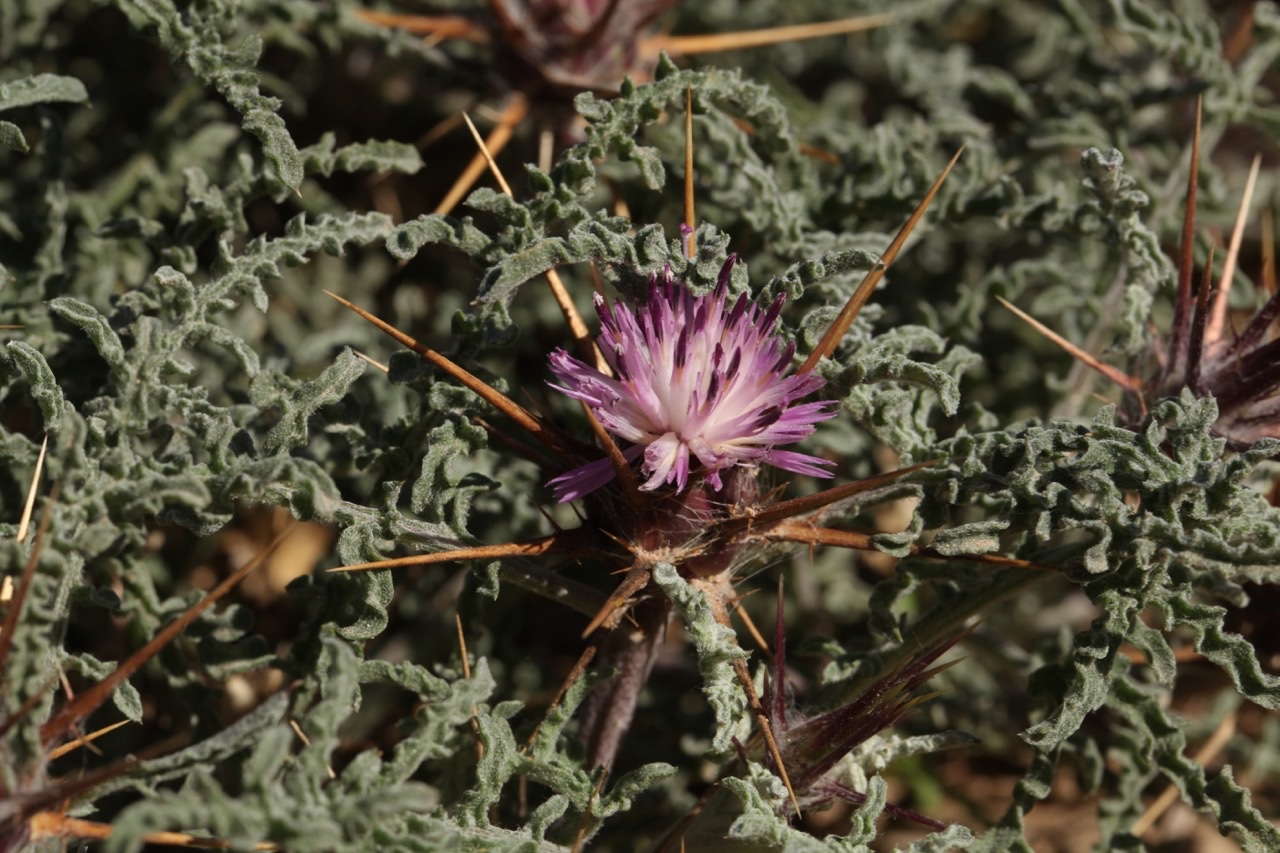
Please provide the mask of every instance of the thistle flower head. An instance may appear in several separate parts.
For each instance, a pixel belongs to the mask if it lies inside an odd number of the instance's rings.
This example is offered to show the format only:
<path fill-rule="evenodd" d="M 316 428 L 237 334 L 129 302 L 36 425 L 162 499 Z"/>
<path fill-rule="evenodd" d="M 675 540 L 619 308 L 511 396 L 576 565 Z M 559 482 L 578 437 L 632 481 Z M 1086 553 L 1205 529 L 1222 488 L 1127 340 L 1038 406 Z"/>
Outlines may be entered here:
<path fill-rule="evenodd" d="M 749 301 L 744 293 L 730 308 L 726 289 L 735 258 L 731 255 L 722 269 L 713 292 L 695 297 L 667 270 L 651 279 L 647 302 L 635 309 L 619 304 L 610 307 L 600 296 L 595 297 L 602 328 L 597 342 L 615 376 L 608 377 L 558 348 L 550 357 L 550 367 L 561 384 L 552 386 L 589 406 L 605 429 L 631 446 L 623 448 L 627 460 L 641 458 L 642 490 L 651 491 L 673 483 L 677 492 L 686 490 L 692 478 L 702 477 L 715 491 L 722 489 L 721 473 L 737 465 L 753 467 L 763 463 L 797 473 L 828 477 L 827 460 L 778 448 L 810 436 L 816 423 L 836 414 L 831 401 L 798 402 L 824 385 L 824 380 L 812 373 L 788 376 L 795 345 L 783 343 L 773 330 L 785 297 L 779 296 L 766 311 Z M 615 475 L 607 458 L 574 469 L 550 481 L 559 501 L 571 501 L 608 483 Z"/>
<path fill-rule="evenodd" d="M 613 94 L 626 76 L 644 70 L 639 48 L 643 39 L 654 27 L 654 20 L 675 5 L 675 0 L 631 0 L 625 4 L 603 0 L 490 0 L 489 7 L 493 43 L 501 47 L 500 58 L 511 66 L 510 78 L 532 95 L 557 96 L 566 102 L 582 90 Z"/>

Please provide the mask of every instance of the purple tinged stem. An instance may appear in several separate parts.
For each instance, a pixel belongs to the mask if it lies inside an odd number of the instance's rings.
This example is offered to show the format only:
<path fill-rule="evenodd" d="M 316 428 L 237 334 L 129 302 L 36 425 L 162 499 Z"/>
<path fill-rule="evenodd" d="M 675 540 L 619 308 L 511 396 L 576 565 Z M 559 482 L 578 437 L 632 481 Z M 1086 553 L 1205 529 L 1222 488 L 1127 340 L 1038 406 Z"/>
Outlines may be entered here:
<path fill-rule="evenodd" d="M 1212 287 L 1212 272 L 1213 248 L 1211 247 L 1199 293 L 1192 325 L 1187 355 L 1186 385 L 1197 395 L 1203 394 L 1200 382 L 1202 364 L 1204 357 L 1205 334 L 1209 319 L 1209 309 Z"/>
<path fill-rule="evenodd" d="M 777 599 L 773 665 L 774 669 L 770 712 L 772 716 L 771 722 L 778 740 L 782 742 L 789 727 L 786 712 L 786 656 L 783 587 L 783 576 L 779 575 Z"/>
<path fill-rule="evenodd" d="M 1240 337 L 1233 343 L 1229 351 L 1229 357 L 1241 352 L 1248 352 L 1255 348 L 1280 315 L 1280 291 L 1271 296 L 1265 304 L 1255 315 Z"/>

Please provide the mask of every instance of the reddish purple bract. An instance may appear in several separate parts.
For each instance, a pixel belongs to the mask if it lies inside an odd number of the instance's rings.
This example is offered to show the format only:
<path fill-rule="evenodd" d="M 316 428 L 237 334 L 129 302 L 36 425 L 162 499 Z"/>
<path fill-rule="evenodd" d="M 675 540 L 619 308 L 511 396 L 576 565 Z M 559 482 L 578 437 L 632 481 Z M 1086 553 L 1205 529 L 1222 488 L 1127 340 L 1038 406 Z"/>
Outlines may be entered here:
<path fill-rule="evenodd" d="M 629 461 L 642 457 L 643 490 L 650 491 L 671 484 L 682 492 L 693 478 L 701 477 L 717 492 L 722 487 L 720 472 L 736 465 L 754 466 L 765 463 L 793 472 L 826 477 L 828 460 L 776 448 L 810 436 L 816 423 L 836 414 L 833 401 L 797 402 L 822 387 L 824 379 L 811 373 L 788 376 L 795 345 L 784 345 L 773 329 L 785 298 L 781 296 L 764 312 L 742 294 L 730 309 L 727 304 L 728 279 L 736 257 L 730 256 L 720 273 L 717 287 L 709 294 L 694 297 L 668 270 L 652 278 L 647 303 L 635 309 L 619 304 L 610 307 L 600 296 L 595 297 L 602 328 L 597 342 L 615 377 L 607 377 L 559 348 L 550 355 L 550 367 L 561 384 L 552 386 L 589 406 L 606 430 L 624 441 L 623 454 Z M 573 500 L 606 485 L 615 476 L 608 459 L 602 459 L 569 471 L 549 482 L 560 502 Z"/>

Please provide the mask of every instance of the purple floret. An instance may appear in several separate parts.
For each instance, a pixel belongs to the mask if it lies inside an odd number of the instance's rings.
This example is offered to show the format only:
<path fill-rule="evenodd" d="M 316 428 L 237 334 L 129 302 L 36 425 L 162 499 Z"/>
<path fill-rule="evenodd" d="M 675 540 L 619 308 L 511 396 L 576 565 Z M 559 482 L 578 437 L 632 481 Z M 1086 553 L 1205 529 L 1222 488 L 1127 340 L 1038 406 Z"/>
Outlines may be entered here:
<path fill-rule="evenodd" d="M 781 295 L 765 312 L 742 295 L 727 311 L 727 283 L 735 258 L 730 256 L 712 293 L 695 297 L 667 271 L 651 280 L 648 303 L 634 310 L 622 304 L 610 306 L 597 294 L 596 307 L 602 324 L 598 344 L 615 377 L 607 377 L 559 348 L 550 355 L 550 368 L 561 384 L 552 386 L 589 406 L 606 430 L 629 445 L 623 452 L 630 461 L 642 456 L 643 491 L 673 484 L 681 492 L 699 475 L 715 490 L 722 488 L 721 472 L 736 465 L 768 464 L 793 472 L 827 478 L 829 460 L 775 448 L 802 440 L 813 432 L 815 424 L 835 415 L 834 401 L 796 403 L 825 384 L 816 374 L 787 375 L 795 347 L 784 346 L 773 330 L 784 300 Z M 559 502 L 573 500 L 606 485 L 615 475 L 608 460 L 598 460 L 558 476 L 550 482 Z"/>

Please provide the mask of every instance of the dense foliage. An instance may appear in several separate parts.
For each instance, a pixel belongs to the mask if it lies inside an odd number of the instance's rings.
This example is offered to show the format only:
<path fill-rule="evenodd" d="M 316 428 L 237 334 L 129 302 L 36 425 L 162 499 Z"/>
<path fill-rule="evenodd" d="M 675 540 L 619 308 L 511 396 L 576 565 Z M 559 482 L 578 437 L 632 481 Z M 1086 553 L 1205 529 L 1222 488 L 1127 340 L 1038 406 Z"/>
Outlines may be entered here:
<path fill-rule="evenodd" d="M 1228 448 L 1214 400 L 1177 387 L 1141 400 L 1103 381 L 1010 315 L 993 297 L 1015 302 L 1091 353 L 1138 376 L 1153 375 L 1170 320 L 1196 96 L 1203 97 L 1196 273 L 1215 239 L 1217 271 L 1253 154 L 1265 155 L 1253 209 L 1276 207 L 1280 18 L 1271 4 L 1065 0 L 1059 3 L 934 0 L 895 4 L 895 21 L 864 33 L 636 67 L 616 98 L 593 92 L 550 104 L 541 90 L 501 161 L 514 197 L 482 185 L 449 215 L 429 213 L 475 150 L 461 131 L 421 145 L 424 133 L 464 108 L 484 121 L 522 82 L 481 43 L 425 40 L 361 19 L 347 0 L 0 0 L 0 326 L 0 415 L 0 509 L 7 634 L 0 672 L 0 848 L 60 849 L 63 839 L 31 816 L 58 812 L 111 826 L 105 850 L 139 850 L 149 832 L 178 831 L 289 850 L 640 849 L 685 835 L 689 849 L 867 850 L 900 800 L 949 826 L 915 831 L 912 850 L 1028 850 L 1037 806 L 1068 775 L 1093 801 L 1098 849 L 1144 849 L 1132 826 L 1165 786 L 1250 851 L 1278 850 L 1280 738 L 1276 636 L 1258 616 L 1280 579 L 1280 514 L 1266 499 L 1276 441 Z M 739 256 L 729 287 L 764 306 L 786 293 L 780 332 L 805 357 L 959 146 L 966 150 L 902 255 L 820 373 L 842 413 L 800 446 L 833 461 L 838 483 L 925 461 L 933 464 L 833 506 L 823 524 L 873 536 L 877 554 L 769 543 L 738 559 L 739 590 L 773 590 L 782 573 L 796 715 L 844 707 L 966 628 L 966 660 L 927 681 L 943 693 L 855 751 L 839 768 L 858 801 L 833 828 L 786 818 L 789 794 L 750 746 L 753 721 L 731 664 L 746 653 L 762 693 L 768 656 L 718 623 L 700 590 L 666 562 L 652 576 L 679 615 L 608 778 L 584 762 L 576 709 L 608 672 L 590 671 L 543 723 L 544 710 L 583 647 L 579 634 L 616 584 L 616 561 L 550 556 L 350 574 L 323 570 L 392 556 L 533 539 L 580 522 L 544 485 L 555 472 L 483 399 L 323 295 L 328 289 L 377 314 L 586 443 L 592 436 L 581 410 L 548 388 L 547 353 L 572 341 L 541 274 L 556 267 L 591 324 L 594 277 L 612 298 L 643 300 L 650 276 L 668 268 L 698 294 L 710 289 L 730 252 Z M 266 542 L 281 514 L 312 524 L 287 591 L 238 589 L 120 687 L 84 730 L 125 717 L 138 723 L 57 760 L 41 727 L 66 703 L 59 672 L 78 689 L 97 681 Z M 875 3 L 715 1 L 682 4 L 657 23 L 688 34 L 880 12 Z M 994 811 L 947 789 L 961 751 L 1022 774 Z M 12 594 L 34 545 L 14 536 L 45 435 L 49 450 L 35 515 L 49 524 L 25 599 Z M 680 241 L 685 94 L 692 100 L 699 226 L 691 259 Z M 1236 308 L 1263 302 L 1265 240 L 1250 228 L 1236 273 Z M 1239 722 L 1216 764 L 1189 755 L 1224 715 Z M 63 796 L 41 797 L 132 752 L 144 755 Z M 789 498 L 819 490 L 817 480 L 772 474 Z M 533 167 L 542 126 L 557 145 L 548 169 Z M 767 592 L 745 603 L 758 622 L 773 624 Z M 434 10 L 472 14 L 484 3 L 452 0 Z M 986 554 L 1037 565 L 977 563 Z M 706 793 L 697 821 L 679 824 Z"/>

